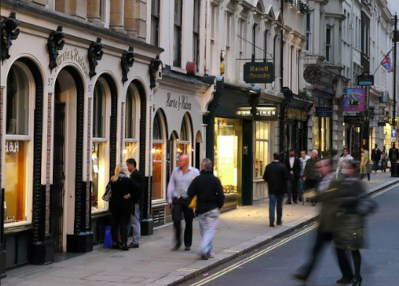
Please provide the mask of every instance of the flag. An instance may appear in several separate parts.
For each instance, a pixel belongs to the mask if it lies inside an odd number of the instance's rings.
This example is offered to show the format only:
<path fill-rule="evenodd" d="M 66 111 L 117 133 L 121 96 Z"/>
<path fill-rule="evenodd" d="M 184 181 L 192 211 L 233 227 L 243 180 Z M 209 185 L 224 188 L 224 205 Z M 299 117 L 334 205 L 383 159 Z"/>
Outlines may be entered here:
<path fill-rule="evenodd" d="M 387 73 L 393 72 L 394 68 L 392 64 L 392 62 L 389 56 L 389 53 L 392 51 L 389 51 L 385 56 L 383 60 L 381 61 L 381 65 L 389 72 Z"/>

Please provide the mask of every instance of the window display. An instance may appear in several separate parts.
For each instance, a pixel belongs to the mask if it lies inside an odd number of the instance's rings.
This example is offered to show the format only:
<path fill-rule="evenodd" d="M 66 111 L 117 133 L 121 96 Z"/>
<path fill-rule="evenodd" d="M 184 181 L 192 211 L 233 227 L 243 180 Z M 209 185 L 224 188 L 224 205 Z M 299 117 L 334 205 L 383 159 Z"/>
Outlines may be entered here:
<path fill-rule="evenodd" d="M 108 180 L 106 172 L 106 167 L 107 163 L 105 159 L 105 150 L 106 142 L 93 142 L 92 159 L 92 185 L 91 202 L 92 210 L 97 210 L 105 208 L 105 202 L 101 199 L 104 193 Z"/>
<path fill-rule="evenodd" d="M 153 136 L 152 159 L 152 164 L 153 169 L 152 174 L 152 194 L 151 198 L 154 200 L 165 199 L 165 141 L 164 136 L 165 132 L 164 129 L 163 120 L 161 117 L 160 112 L 157 112 L 154 118 L 153 129 Z"/>
<path fill-rule="evenodd" d="M 268 122 L 262 122 L 256 121 L 256 130 L 255 157 L 255 161 L 254 178 L 262 178 L 265 168 L 269 161 L 269 124 Z"/>

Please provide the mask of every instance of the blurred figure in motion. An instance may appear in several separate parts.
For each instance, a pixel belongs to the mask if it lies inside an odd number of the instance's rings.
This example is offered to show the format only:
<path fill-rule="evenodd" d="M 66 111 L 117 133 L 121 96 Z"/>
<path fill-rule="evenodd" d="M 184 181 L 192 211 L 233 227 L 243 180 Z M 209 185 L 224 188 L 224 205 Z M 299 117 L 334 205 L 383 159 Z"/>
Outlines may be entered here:
<path fill-rule="evenodd" d="M 339 208 L 337 215 L 336 228 L 334 238 L 334 242 L 337 248 L 351 251 L 354 267 L 354 279 L 347 285 L 354 286 L 362 285 L 362 278 L 360 274 L 361 264 L 361 255 L 359 249 L 362 248 L 364 240 L 364 225 L 365 221 L 364 216 L 359 211 L 359 207 L 360 197 L 366 192 L 359 180 L 359 175 L 358 173 L 359 161 L 347 160 L 342 163 L 341 173 L 347 178 L 342 182 L 338 192 L 340 197 L 335 200 Z"/>
<path fill-rule="evenodd" d="M 339 193 L 340 185 L 340 181 L 336 180 L 333 170 L 333 163 L 331 158 L 326 158 L 316 162 L 316 171 L 321 177 L 320 183 L 318 184 L 317 191 L 318 195 L 314 199 L 322 204 L 319 217 L 319 223 L 313 248 L 312 247 L 309 259 L 305 264 L 301 266 L 298 272 L 293 274 L 294 278 L 305 281 L 308 279 L 318 259 L 319 255 L 325 244 L 331 242 L 333 239 L 337 220 L 336 215 L 339 209 L 339 206 L 335 200 L 340 197 Z M 343 277 L 335 282 L 339 283 L 348 283 L 352 280 L 353 276 L 351 268 L 345 252 L 342 248 L 335 248 L 338 259 L 339 266 L 342 273 Z"/>
<path fill-rule="evenodd" d="M 370 174 L 371 172 L 370 167 L 369 154 L 365 147 L 361 147 L 361 159 L 360 168 L 361 180 L 363 179 L 366 174 L 368 178 L 368 181 L 370 181 Z"/>
<path fill-rule="evenodd" d="M 342 163 L 347 160 L 353 160 L 353 158 L 349 153 L 348 149 L 347 148 L 343 148 L 342 155 L 339 159 L 338 162 L 336 170 L 336 178 L 339 179 L 343 177 L 345 177 L 344 176 L 341 171 L 342 167 Z"/>

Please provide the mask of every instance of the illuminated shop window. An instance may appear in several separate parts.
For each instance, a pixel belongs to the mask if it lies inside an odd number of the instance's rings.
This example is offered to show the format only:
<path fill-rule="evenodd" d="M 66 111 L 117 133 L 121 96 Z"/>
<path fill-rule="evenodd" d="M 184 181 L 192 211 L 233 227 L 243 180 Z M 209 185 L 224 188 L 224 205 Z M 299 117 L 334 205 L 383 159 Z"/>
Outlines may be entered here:
<path fill-rule="evenodd" d="M 175 159 L 177 163 L 178 160 L 180 155 L 187 155 L 189 151 L 190 147 L 190 139 L 189 141 L 190 136 L 190 132 L 188 128 L 189 124 L 188 123 L 188 119 L 186 115 L 183 119 L 181 127 L 180 134 L 179 138 L 176 143 L 176 154 Z"/>
<path fill-rule="evenodd" d="M 161 117 L 160 112 L 157 112 L 154 119 L 153 130 L 153 141 L 152 154 L 153 170 L 152 177 L 153 181 L 152 186 L 152 199 L 155 200 L 165 199 L 165 137 L 164 122 Z"/>
<path fill-rule="evenodd" d="M 255 163 L 254 178 L 262 178 L 265 168 L 269 161 L 269 133 L 270 131 L 268 122 L 262 122 L 256 121 L 256 128 L 255 159 Z"/>
<path fill-rule="evenodd" d="M 236 193 L 238 189 L 237 183 L 238 179 L 238 153 L 239 135 L 241 131 L 241 124 L 240 120 L 224 118 L 215 118 L 215 144 L 214 148 L 215 152 L 214 161 L 214 173 L 221 181 L 225 193 Z"/>
<path fill-rule="evenodd" d="M 138 128 L 137 123 L 139 123 L 137 98 L 139 98 L 139 93 L 138 89 L 136 85 L 132 83 L 129 87 L 127 93 L 126 97 L 125 128 L 125 146 L 123 151 L 124 161 L 130 158 L 135 158 L 138 164 L 138 155 L 137 151 L 138 151 L 137 145 L 138 139 L 137 132 Z"/>
<path fill-rule="evenodd" d="M 4 219 L 5 227 L 9 227 L 21 224 L 25 224 L 31 222 L 32 204 L 32 173 L 30 172 L 33 161 L 33 148 L 32 144 L 33 124 L 28 124 L 33 121 L 33 113 L 29 110 L 33 103 L 29 100 L 34 100 L 34 96 L 29 96 L 35 93 L 35 87 L 32 75 L 28 68 L 20 62 L 16 62 L 12 67 L 8 75 L 7 82 L 6 130 L 5 143 L 4 149 L 5 155 L 4 178 L 4 195 L 5 199 L 4 206 Z"/>

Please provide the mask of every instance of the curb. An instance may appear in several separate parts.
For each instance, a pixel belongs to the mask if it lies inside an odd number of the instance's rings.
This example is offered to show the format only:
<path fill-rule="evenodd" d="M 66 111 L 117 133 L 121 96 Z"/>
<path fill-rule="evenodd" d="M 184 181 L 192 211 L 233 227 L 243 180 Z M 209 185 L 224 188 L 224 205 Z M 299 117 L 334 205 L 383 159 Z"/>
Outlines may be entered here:
<path fill-rule="evenodd" d="M 203 273 L 241 256 L 251 251 L 299 229 L 316 221 L 318 216 L 314 216 L 310 218 L 305 218 L 305 220 L 276 234 L 268 236 L 259 236 L 217 254 L 213 260 L 215 261 L 209 264 L 209 260 L 205 261 L 201 260 L 190 265 L 186 268 L 180 268 L 160 279 L 153 282 L 152 285 L 157 286 L 173 286 L 187 281 L 198 276 Z M 375 193 L 399 183 L 399 178 L 397 178 L 370 189 L 363 197 L 368 197 Z M 271 232 L 278 232 L 278 227 L 276 230 Z"/>

